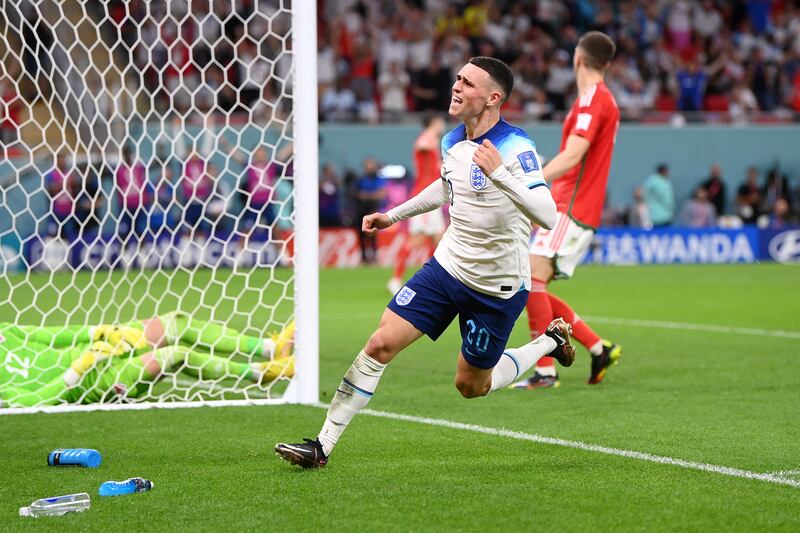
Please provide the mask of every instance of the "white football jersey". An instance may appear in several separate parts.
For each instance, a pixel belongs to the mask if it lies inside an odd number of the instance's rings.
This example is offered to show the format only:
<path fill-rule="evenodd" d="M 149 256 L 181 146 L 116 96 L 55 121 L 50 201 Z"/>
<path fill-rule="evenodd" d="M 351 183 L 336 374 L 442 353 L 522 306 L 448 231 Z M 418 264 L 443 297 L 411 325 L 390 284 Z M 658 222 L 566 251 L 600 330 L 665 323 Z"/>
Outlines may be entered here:
<path fill-rule="evenodd" d="M 500 152 L 505 169 L 511 174 L 511 178 L 528 189 L 546 187 L 535 145 L 523 130 L 501 120 L 481 137 L 472 140 L 466 139 L 466 130 L 463 124 L 445 135 L 442 141 L 442 179 L 446 181 L 450 191 L 450 211 L 451 222 L 435 252 L 434 256 L 444 269 L 467 286 L 482 293 L 506 299 L 511 297 L 522 288 L 530 290 L 530 270 L 528 246 L 531 229 L 531 221 L 512 200 L 510 196 L 495 185 L 472 160 L 474 152 L 483 139 L 489 139 Z"/>

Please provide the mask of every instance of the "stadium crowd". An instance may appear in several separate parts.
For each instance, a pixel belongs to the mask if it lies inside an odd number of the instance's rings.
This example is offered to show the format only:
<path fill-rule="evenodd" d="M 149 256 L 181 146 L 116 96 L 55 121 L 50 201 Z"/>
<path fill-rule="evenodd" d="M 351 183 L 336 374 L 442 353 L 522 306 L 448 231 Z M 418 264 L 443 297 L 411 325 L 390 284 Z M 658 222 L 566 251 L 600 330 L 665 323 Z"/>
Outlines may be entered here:
<path fill-rule="evenodd" d="M 292 227 L 291 214 L 293 210 L 291 144 L 287 145 L 272 156 L 266 147 L 255 148 L 251 157 L 233 148 L 226 140 L 222 142 L 231 153 L 230 179 L 222 179 L 222 170 L 193 149 L 184 160 L 155 158 L 148 167 L 126 147 L 121 160 L 98 171 L 94 165 L 70 162 L 64 154 L 58 154 L 55 166 L 42 177 L 50 202 L 50 215 L 40 233 L 72 241 L 80 237 L 87 241 L 112 230 L 122 242 L 134 244 L 143 240 L 172 239 L 188 236 L 205 238 L 216 236 L 225 239 L 235 231 L 244 238 L 285 240 Z"/>
<path fill-rule="evenodd" d="M 324 120 L 393 121 L 408 111 L 443 110 L 454 71 L 471 55 L 490 55 L 507 61 L 518 76 L 515 90 L 503 113 L 514 120 L 559 118 L 574 98 L 571 58 L 579 35 L 594 28 L 614 37 L 619 50 L 606 79 L 620 106 L 623 120 L 666 120 L 676 112 L 685 112 L 688 120 L 699 118 L 691 112 L 706 111 L 705 119 L 741 122 L 753 119 L 764 121 L 789 120 L 800 113 L 800 8 L 795 0 L 665 0 L 569 1 L 411 0 L 392 2 L 377 0 L 325 0 L 320 10 L 319 69 L 320 111 Z"/>

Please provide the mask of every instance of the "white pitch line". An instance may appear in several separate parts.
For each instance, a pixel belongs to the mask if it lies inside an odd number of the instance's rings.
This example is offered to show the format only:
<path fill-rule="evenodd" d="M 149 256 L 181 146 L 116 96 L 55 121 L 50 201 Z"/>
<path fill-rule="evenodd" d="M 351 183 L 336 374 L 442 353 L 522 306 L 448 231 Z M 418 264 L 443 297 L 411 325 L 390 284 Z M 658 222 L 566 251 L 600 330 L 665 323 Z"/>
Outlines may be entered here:
<path fill-rule="evenodd" d="M 449 421 L 441 419 L 436 419 L 368 409 L 364 409 L 359 413 L 376 417 L 417 423 L 520 440 L 553 445 L 656 463 L 703 471 L 731 477 L 759 480 L 771 483 L 800 488 L 800 481 L 779 476 L 774 473 L 760 473 L 729 467 L 690 461 L 646 453 L 603 446 L 534 434 Z M 327 404 L 317 404 L 318 407 L 327 408 Z"/>
<path fill-rule="evenodd" d="M 778 476 L 799 476 L 800 474 L 800 469 L 795 469 L 797 470 L 789 470 L 770 472 L 771 475 Z"/>
<path fill-rule="evenodd" d="M 796 339 L 800 339 L 800 331 L 792 331 L 737 327 L 709 324 L 686 323 L 663 321 L 607 317 L 593 316 L 581 316 L 586 320 L 592 322 L 640 327 L 646 327 L 681 330 L 690 330 L 717 333 L 736 334 L 775 337 Z"/>

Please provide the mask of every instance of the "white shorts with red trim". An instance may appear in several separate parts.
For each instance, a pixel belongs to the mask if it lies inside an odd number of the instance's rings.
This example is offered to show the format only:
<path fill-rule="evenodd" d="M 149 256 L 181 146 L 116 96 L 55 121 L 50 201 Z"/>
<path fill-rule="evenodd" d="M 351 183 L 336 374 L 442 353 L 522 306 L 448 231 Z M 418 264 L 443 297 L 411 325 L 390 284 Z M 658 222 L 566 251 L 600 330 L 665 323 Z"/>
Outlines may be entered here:
<path fill-rule="evenodd" d="M 531 255 L 541 256 L 553 259 L 554 273 L 555 278 L 568 278 L 572 276 L 576 267 L 583 259 L 588 251 L 594 235 L 594 230 L 579 225 L 566 214 L 559 211 L 555 226 L 550 230 L 540 228 L 532 237 L 529 250 Z"/>
<path fill-rule="evenodd" d="M 441 208 L 418 215 L 409 219 L 409 234 L 419 234 L 433 237 L 442 234 L 445 230 L 445 221 L 443 211 Z"/>

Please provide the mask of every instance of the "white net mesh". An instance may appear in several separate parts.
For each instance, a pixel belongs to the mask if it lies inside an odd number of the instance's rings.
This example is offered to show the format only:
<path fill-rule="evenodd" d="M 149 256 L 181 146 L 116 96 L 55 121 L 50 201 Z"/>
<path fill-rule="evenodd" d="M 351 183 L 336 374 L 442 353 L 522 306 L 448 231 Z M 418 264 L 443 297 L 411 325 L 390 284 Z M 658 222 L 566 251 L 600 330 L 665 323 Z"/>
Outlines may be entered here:
<path fill-rule="evenodd" d="M 74 403 L 279 398 L 291 380 L 291 331 L 276 341 L 269 336 L 288 327 L 294 318 L 293 221 L 293 181 L 291 7 L 289 1 L 144 1 L 12 0 L 2 3 L 0 22 L 0 145 L 5 156 L 0 164 L 0 379 L 0 403 L 4 408 Z M 127 328 L 85 328 L 103 324 Z"/>

